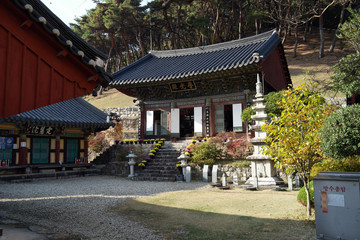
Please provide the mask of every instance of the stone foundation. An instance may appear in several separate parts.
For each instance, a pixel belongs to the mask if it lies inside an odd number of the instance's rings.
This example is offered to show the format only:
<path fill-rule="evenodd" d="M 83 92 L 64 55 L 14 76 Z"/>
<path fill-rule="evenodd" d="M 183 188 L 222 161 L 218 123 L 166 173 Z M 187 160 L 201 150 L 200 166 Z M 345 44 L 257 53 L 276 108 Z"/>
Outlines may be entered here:
<path fill-rule="evenodd" d="M 245 167 L 239 168 L 235 166 L 229 165 L 218 165 L 218 178 L 219 182 L 224 172 L 225 174 L 229 181 L 233 179 L 234 172 L 235 173 L 236 171 L 239 181 L 246 181 L 251 175 L 251 168 L 249 167 Z M 203 177 L 202 168 L 198 166 L 194 166 L 196 167 L 192 167 L 192 170 L 191 179 L 197 181 L 202 181 Z M 210 166 L 209 168 L 209 179 L 208 177 L 210 183 L 211 180 L 212 169 Z"/>
<path fill-rule="evenodd" d="M 138 139 L 139 116 L 139 108 L 137 107 L 120 107 L 118 108 L 104 108 L 103 111 L 104 112 L 109 115 L 112 120 L 121 120 L 123 128 L 123 139 Z"/>

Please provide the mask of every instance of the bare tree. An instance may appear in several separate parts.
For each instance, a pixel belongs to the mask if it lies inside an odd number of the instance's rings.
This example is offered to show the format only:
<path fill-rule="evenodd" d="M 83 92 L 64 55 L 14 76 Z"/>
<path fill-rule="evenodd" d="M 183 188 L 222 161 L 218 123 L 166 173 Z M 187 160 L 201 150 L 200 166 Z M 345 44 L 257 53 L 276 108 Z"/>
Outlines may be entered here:
<path fill-rule="evenodd" d="M 344 21 L 345 17 L 345 11 L 347 7 L 348 7 L 351 2 L 351 0 L 341 0 L 340 2 L 342 5 L 342 7 L 340 15 L 339 23 L 336 30 L 330 47 L 329 51 L 331 54 L 334 50 L 337 39 L 337 35 L 339 34 L 339 29 Z"/>

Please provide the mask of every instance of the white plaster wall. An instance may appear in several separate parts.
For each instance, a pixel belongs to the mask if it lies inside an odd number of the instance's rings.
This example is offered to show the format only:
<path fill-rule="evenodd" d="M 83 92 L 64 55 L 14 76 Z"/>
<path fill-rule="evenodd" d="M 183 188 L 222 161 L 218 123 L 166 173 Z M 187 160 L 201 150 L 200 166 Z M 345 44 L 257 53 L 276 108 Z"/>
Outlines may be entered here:
<path fill-rule="evenodd" d="M 171 111 L 171 133 L 180 133 L 180 110 L 177 108 L 172 108 Z"/>
<path fill-rule="evenodd" d="M 202 120 L 203 122 L 202 115 L 202 107 L 194 107 L 194 132 L 197 133 L 202 133 L 202 126 L 203 128 Z"/>
<path fill-rule="evenodd" d="M 146 132 L 153 132 L 154 115 L 154 111 L 146 111 Z"/>

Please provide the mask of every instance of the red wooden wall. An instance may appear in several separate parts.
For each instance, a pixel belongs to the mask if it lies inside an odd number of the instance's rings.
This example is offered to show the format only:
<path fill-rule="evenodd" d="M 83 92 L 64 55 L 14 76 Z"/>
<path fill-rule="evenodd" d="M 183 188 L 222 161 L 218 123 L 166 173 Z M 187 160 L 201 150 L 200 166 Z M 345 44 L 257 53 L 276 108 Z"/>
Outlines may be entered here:
<path fill-rule="evenodd" d="M 33 22 L 26 14 L 23 10 L 14 5 L 10 0 L 2 0 L 0 3 L 0 117 L 6 117 L 47 105 L 88 94 L 101 82 L 93 68 L 83 63 L 79 57 L 72 54 L 57 40 L 55 36 L 45 31 L 41 26 L 42 23 Z"/>
<path fill-rule="evenodd" d="M 288 73 L 285 72 L 284 66 L 288 66 L 286 65 L 288 64 L 281 62 L 286 60 L 282 54 L 282 49 L 281 45 L 278 45 L 268 57 L 267 57 L 265 61 L 260 63 L 262 70 L 262 71 L 265 75 L 265 81 L 272 87 L 276 90 L 283 90 L 287 89 L 289 84 L 291 84 L 290 78 Z"/>

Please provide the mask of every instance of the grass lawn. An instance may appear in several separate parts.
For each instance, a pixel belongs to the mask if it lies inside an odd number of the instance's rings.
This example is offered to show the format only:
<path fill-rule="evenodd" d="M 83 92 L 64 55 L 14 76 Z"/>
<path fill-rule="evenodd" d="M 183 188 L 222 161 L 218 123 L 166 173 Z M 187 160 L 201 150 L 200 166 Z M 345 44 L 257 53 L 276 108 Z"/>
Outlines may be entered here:
<path fill-rule="evenodd" d="M 135 106 L 133 102 L 134 98 L 128 96 L 120 92 L 114 88 L 106 91 L 103 91 L 103 94 L 99 96 L 95 97 L 91 95 L 84 96 L 83 98 L 91 104 L 93 105 L 101 110 L 104 108 L 115 107 L 133 107 Z"/>
<path fill-rule="evenodd" d="M 247 191 L 238 188 L 231 190 L 221 190 L 215 188 L 201 190 L 168 192 L 149 197 L 127 200 L 124 205 L 123 203 L 111 209 L 119 214 L 141 223 L 155 230 L 167 239 L 247 239 L 252 240 L 259 239 L 263 240 L 278 239 L 309 239 L 316 235 L 314 221 L 314 217 L 309 220 L 306 219 L 305 208 L 297 202 L 296 198 L 298 192 L 262 190 L 260 191 Z"/>

